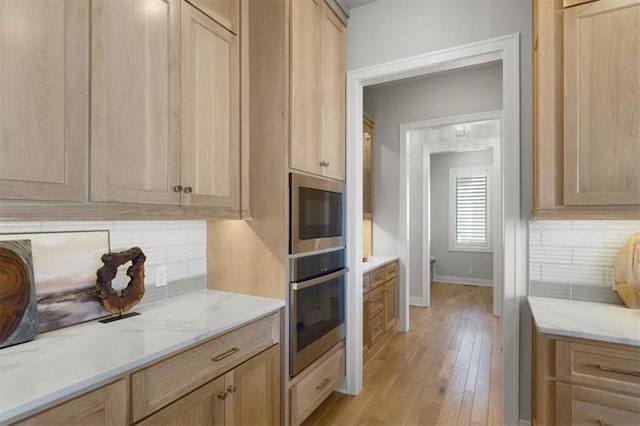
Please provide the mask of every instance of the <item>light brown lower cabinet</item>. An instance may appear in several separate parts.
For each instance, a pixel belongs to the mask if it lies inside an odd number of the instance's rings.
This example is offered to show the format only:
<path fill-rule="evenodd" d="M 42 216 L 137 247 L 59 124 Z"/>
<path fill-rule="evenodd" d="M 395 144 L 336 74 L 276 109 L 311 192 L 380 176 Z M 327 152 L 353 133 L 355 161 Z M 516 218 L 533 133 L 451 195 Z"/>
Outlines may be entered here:
<path fill-rule="evenodd" d="M 640 348 L 631 346 L 581 339 L 547 335 L 534 330 L 533 351 L 533 390 L 532 425 L 640 425 Z"/>
<path fill-rule="evenodd" d="M 280 345 L 276 345 L 259 354 L 230 371 L 188 394 L 140 422 L 136 425 L 173 425 L 177 426 L 196 425 L 280 425 Z"/>
<path fill-rule="evenodd" d="M 381 342 L 386 342 L 397 328 L 398 314 L 398 295 L 397 274 L 398 262 L 395 261 L 364 274 L 363 281 L 363 355 L 367 355 L 372 348 L 381 348 L 385 343 L 377 344 Z"/>
<path fill-rule="evenodd" d="M 82 395 L 37 414 L 15 424 L 20 426 L 33 425 L 97 425 L 120 426 L 128 423 L 128 388 L 126 379 L 120 379 L 112 383 Z"/>

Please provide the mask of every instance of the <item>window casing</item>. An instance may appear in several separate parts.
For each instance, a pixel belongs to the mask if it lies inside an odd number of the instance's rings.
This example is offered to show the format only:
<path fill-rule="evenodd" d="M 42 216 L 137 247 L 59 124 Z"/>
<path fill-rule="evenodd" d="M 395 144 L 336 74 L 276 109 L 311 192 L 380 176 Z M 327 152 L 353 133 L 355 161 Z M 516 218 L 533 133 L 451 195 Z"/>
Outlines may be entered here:
<path fill-rule="evenodd" d="M 449 250 L 456 251 L 491 251 L 490 216 L 490 168 L 485 167 L 473 168 L 449 168 Z"/>

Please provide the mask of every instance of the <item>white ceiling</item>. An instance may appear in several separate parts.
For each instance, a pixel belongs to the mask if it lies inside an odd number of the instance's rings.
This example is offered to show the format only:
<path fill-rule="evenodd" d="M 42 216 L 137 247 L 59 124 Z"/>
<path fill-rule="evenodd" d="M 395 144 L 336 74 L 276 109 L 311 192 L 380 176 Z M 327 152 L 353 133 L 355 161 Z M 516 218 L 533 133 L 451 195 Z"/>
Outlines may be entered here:
<path fill-rule="evenodd" d="M 343 0 L 347 5 L 350 9 L 352 9 L 374 1 L 377 1 L 375 0 Z"/>

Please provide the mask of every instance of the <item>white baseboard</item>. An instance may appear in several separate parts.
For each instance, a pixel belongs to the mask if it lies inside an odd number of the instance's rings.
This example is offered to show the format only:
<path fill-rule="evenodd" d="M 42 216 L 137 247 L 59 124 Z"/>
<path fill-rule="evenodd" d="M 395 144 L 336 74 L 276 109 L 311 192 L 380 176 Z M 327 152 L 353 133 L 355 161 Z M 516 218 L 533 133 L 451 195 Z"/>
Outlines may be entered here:
<path fill-rule="evenodd" d="M 519 426 L 531 426 L 531 422 L 527 420 L 519 419 Z"/>
<path fill-rule="evenodd" d="M 423 302 L 423 299 L 420 297 L 414 296 L 410 296 L 410 305 L 425 307 L 426 306 Z"/>
<path fill-rule="evenodd" d="M 484 279 L 468 277 L 460 277 L 450 276 L 434 275 L 433 280 L 438 282 L 458 284 L 472 285 L 493 287 L 493 280 L 489 279 Z"/>

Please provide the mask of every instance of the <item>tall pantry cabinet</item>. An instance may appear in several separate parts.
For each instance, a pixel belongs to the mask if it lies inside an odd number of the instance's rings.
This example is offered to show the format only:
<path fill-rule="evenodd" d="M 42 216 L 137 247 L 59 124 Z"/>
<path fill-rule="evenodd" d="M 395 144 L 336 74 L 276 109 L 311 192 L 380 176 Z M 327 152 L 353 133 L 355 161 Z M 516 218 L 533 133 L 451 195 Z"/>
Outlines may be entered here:
<path fill-rule="evenodd" d="M 638 31 L 640 27 L 640 0 L 609 1 L 559 0 L 533 0 L 534 118 L 534 217 L 589 218 L 640 218 L 640 112 L 639 103 L 640 83 L 640 39 Z"/>

